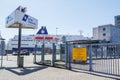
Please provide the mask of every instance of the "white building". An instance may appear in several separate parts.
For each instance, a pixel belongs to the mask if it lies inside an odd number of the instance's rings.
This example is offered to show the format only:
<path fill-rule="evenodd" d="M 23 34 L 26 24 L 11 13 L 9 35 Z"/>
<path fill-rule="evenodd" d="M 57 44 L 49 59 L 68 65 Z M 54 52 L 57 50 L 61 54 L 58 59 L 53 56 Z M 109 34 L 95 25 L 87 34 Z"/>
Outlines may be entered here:
<path fill-rule="evenodd" d="M 93 28 L 93 40 L 101 40 L 113 43 L 117 43 L 120 42 L 120 34 L 119 36 L 120 32 L 120 28 L 111 24 L 106 24 L 108 25 L 97 26 L 99 27 Z"/>

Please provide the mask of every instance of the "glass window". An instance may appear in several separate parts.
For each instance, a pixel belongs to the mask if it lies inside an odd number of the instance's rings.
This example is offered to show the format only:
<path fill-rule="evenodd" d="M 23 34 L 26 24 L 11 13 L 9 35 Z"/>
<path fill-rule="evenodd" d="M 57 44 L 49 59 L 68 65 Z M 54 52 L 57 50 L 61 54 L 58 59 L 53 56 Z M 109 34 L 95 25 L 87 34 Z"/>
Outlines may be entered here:
<path fill-rule="evenodd" d="M 103 31 L 107 30 L 105 29 L 107 28 L 103 28 Z"/>
<path fill-rule="evenodd" d="M 106 36 L 105 32 L 104 34 L 103 32 L 103 36 Z"/>

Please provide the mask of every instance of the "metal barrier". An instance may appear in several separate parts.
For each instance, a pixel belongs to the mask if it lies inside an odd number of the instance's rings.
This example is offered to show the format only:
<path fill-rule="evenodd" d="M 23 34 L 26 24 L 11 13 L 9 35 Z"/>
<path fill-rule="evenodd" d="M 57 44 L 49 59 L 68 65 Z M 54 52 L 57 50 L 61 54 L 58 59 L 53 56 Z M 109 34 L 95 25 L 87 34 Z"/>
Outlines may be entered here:
<path fill-rule="evenodd" d="M 69 50 L 69 54 L 68 52 L 69 56 L 69 69 L 74 69 L 85 70 L 89 71 L 90 70 L 90 66 L 91 62 L 89 61 L 92 59 L 89 58 L 90 54 L 89 55 L 90 49 L 90 45 L 85 44 L 77 45 L 69 44 L 68 48 Z M 72 48 L 74 48 L 75 47 L 82 47 L 87 48 L 87 61 L 76 60 L 72 60 L 72 55 L 73 57 L 72 52 Z"/>
<path fill-rule="evenodd" d="M 52 46 L 51 47 L 49 50 L 48 48 L 46 49 L 45 45 L 44 45 L 38 48 L 41 49 L 41 53 L 39 54 L 35 54 L 35 63 L 38 63 L 52 66 L 61 67 L 61 66 L 68 69 L 76 69 L 90 71 L 100 73 L 112 75 L 120 76 L 120 44 L 109 44 L 111 43 L 103 44 L 67 44 L 69 43 L 59 45 L 54 43 L 50 45 Z M 75 47 L 83 47 L 87 49 L 87 61 L 75 60 L 72 59 L 73 55 L 72 54 L 72 48 L 74 48 Z M 36 50 L 35 52 L 37 52 Z M 47 51 L 49 52 L 46 52 Z"/>
<path fill-rule="evenodd" d="M 0 68 L 4 67 L 3 66 L 3 55 L 1 53 L 0 58 Z"/>
<path fill-rule="evenodd" d="M 34 59 L 34 63 L 46 65 L 58 67 L 65 67 L 66 58 L 65 55 L 66 57 L 65 52 L 65 44 L 58 44 L 52 43 L 54 44 L 47 45 L 45 44 L 41 46 L 37 46 L 36 44 Z M 38 51 L 42 53 L 38 54 L 37 53 Z"/>
<path fill-rule="evenodd" d="M 120 76 L 120 44 L 112 44 L 108 43 L 110 44 L 82 44 L 74 46 L 72 46 L 73 44 L 70 45 L 69 43 L 68 49 L 69 59 L 70 59 L 69 62 L 69 69 L 76 69 L 85 70 L 89 71 L 102 73 L 105 74 Z M 80 46 L 84 47 L 83 46 L 87 48 L 87 61 L 85 62 L 79 60 L 75 60 L 77 61 L 72 60 L 71 50 L 73 50 L 70 48 L 77 47 L 82 47 Z"/>
<path fill-rule="evenodd" d="M 92 55 L 92 65 L 91 63 L 92 67 L 92 70 L 96 72 L 104 73 L 114 75 L 118 75 L 119 77 L 120 73 L 120 44 L 93 44 L 92 47 L 92 53 L 91 51 Z"/>

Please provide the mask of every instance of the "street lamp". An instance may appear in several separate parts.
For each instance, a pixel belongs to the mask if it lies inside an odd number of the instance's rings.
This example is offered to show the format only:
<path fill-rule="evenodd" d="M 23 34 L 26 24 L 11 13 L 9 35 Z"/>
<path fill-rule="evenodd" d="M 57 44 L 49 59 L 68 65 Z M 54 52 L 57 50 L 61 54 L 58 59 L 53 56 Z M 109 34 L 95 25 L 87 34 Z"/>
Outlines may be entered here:
<path fill-rule="evenodd" d="M 80 35 L 82 35 L 83 31 L 81 30 L 79 30 Z"/>
<path fill-rule="evenodd" d="M 57 26 L 56 28 L 56 35 L 57 37 L 57 33 L 59 28 Z"/>
<path fill-rule="evenodd" d="M 60 28 L 56 27 L 56 38 L 57 38 L 58 33 L 58 29 Z M 57 44 L 57 40 L 56 40 L 56 44 Z"/>

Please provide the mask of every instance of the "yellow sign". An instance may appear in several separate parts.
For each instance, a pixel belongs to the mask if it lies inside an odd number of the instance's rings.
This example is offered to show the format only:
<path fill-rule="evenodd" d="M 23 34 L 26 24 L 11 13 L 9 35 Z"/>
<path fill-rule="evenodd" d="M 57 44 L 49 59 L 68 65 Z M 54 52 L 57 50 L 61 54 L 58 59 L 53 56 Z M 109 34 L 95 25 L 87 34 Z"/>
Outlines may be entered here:
<path fill-rule="evenodd" d="M 73 60 L 77 60 L 86 61 L 87 59 L 87 49 L 85 48 L 73 48 L 72 51 L 72 58 Z"/>

